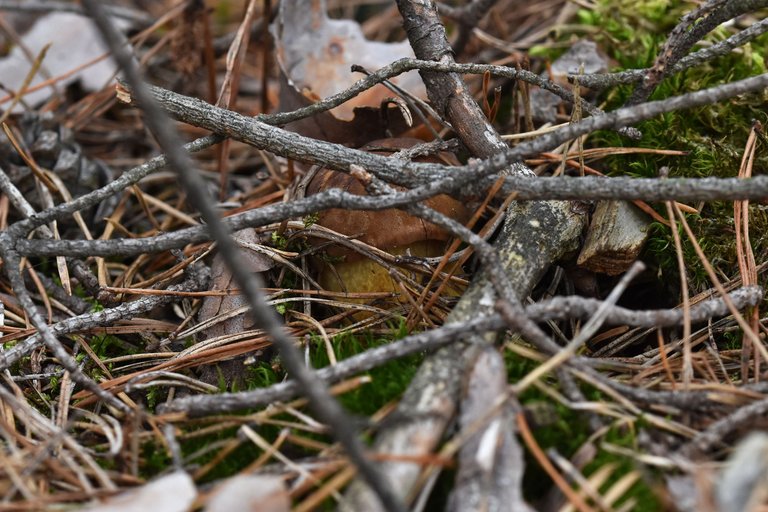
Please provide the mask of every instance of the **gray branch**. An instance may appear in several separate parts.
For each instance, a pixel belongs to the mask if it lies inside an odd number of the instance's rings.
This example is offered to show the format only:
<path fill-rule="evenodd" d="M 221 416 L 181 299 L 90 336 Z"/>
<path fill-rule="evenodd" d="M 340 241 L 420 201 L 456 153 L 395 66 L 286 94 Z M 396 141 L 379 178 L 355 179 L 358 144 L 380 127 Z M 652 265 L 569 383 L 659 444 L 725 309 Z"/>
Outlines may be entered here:
<path fill-rule="evenodd" d="M 487 315 L 477 316 L 465 322 L 453 322 L 427 332 L 415 334 L 389 344 L 377 347 L 317 371 L 317 375 L 328 383 L 334 383 L 380 366 L 394 360 L 418 353 L 429 352 L 453 343 L 470 335 L 483 335 L 490 332 L 498 332 L 506 328 L 506 321 L 497 312 Z M 301 393 L 296 381 L 287 381 L 267 388 L 237 393 L 224 393 L 207 396 L 189 396 L 176 399 L 165 406 L 164 412 L 185 411 L 193 416 L 234 412 L 263 406 L 278 401 L 287 401 Z M 579 297 L 556 297 L 526 307 L 524 313 L 532 321 L 539 322 L 575 319 L 586 319 L 602 305 L 601 301 Z M 604 321 L 608 324 L 642 327 L 668 327 L 682 325 L 684 312 L 680 309 L 636 311 L 612 305 Z M 717 298 L 692 306 L 690 312 L 692 322 L 703 322 L 708 319 L 730 314 L 723 299 Z M 738 309 L 755 306 L 760 303 L 764 295 L 760 287 L 746 287 L 731 292 L 729 296 Z"/>

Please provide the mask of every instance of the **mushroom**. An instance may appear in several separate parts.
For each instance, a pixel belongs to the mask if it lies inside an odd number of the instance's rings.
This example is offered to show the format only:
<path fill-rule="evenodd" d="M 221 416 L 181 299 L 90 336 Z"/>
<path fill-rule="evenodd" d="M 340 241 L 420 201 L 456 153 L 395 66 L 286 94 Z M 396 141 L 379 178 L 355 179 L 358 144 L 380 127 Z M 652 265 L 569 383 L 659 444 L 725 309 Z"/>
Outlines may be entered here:
<path fill-rule="evenodd" d="M 433 224 L 397 209 L 374 211 L 352 211 L 341 209 L 330 209 L 319 214 L 317 224 L 344 235 L 352 237 L 393 255 L 407 255 L 419 257 L 435 257 L 444 254 L 446 243 L 451 237 L 445 230 Z M 326 290 L 352 292 L 392 292 L 400 295 L 400 288 L 390 275 L 388 270 L 357 252 L 343 246 L 336 245 L 325 249 L 326 255 L 331 257 L 315 264 L 320 267 L 318 281 Z M 306 191 L 307 196 L 333 188 L 337 188 L 356 195 L 367 195 L 364 185 L 353 176 L 327 169 L 320 169 L 308 184 Z M 439 195 L 422 202 L 427 206 L 462 223 L 468 220 L 471 213 L 461 202 L 446 195 Z M 389 154 L 411 147 L 423 141 L 407 138 L 375 140 L 361 149 L 381 154 Z M 442 152 L 435 156 L 417 158 L 416 161 L 460 165 L 454 154 Z M 326 260 L 338 260 L 335 264 Z M 400 296 L 401 302 L 406 300 Z"/>

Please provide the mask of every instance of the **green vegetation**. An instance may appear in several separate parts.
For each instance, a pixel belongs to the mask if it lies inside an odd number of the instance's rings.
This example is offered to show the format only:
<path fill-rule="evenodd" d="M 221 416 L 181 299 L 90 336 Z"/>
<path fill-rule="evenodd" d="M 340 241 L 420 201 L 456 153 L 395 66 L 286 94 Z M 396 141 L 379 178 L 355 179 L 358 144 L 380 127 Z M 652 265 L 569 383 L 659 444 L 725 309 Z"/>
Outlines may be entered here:
<path fill-rule="evenodd" d="M 340 401 L 351 413 L 361 415 L 370 415 L 391 401 L 400 397 L 407 387 L 417 370 L 422 357 L 417 355 L 397 360 L 372 370 L 368 374 L 373 381 L 339 397 Z M 405 321 L 401 321 L 398 325 L 391 325 L 391 336 L 376 336 L 370 333 L 359 335 L 343 335 L 333 338 L 332 343 L 336 356 L 340 360 L 350 357 L 375 347 L 387 344 L 406 335 Z M 328 355 L 323 341 L 318 337 L 313 337 L 310 355 L 313 366 L 317 368 L 328 365 Z"/>
<path fill-rule="evenodd" d="M 141 449 L 141 457 L 142 461 L 139 465 L 140 471 L 140 476 L 148 479 L 159 474 L 172 465 L 172 460 L 164 446 L 158 446 L 156 442 L 152 441 L 142 444 Z"/>
<path fill-rule="evenodd" d="M 601 132 L 590 138 L 589 144 L 594 147 L 629 146 L 687 151 L 687 156 L 670 157 L 647 155 L 615 156 L 603 162 L 603 169 L 607 174 L 655 177 L 662 166 L 668 166 L 671 177 L 732 177 L 737 175 L 744 148 L 753 120 L 768 123 L 768 114 L 765 110 L 768 94 L 743 96 L 729 102 L 685 111 L 673 112 L 637 125 L 644 135 L 641 141 L 629 141 L 612 132 Z M 666 39 L 666 35 L 689 6 L 668 2 L 622 2 L 617 9 L 615 2 L 603 2 L 593 11 L 580 10 L 580 22 L 602 27 L 594 39 L 617 63 L 617 69 L 649 67 Z M 765 73 L 768 53 L 768 36 L 764 35 L 730 54 L 666 79 L 652 95 L 652 99 L 662 99 Z M 733 223 L 733 205 L 729 202 L 710 202 L 703 205 L 700 215 L 688 215 L 689 222 L 706 255 L 721 275 L 735 276 L 735 241 Z M 660 224 L 654 224 L 642 259 L 658 268 L 658 277 L 663 282 L 678 283 L 679 276 L 670 229 Z M 690 242 L 683 236 L 685 261 L 692 292 L 699 292 L 711 286 Z M 750 213 L 750 228 L 753 233 L 765 234 L 768 223 L 764 208 L 752 205 Z M 606 111 L 622 106 L 634 87 L 624 86 L 612 89 L 606 100 Z M 753 173 L 768 171 L 768 155 L 763 144 L 759 149 Z M 709 34 L 705 40 L 714 43 L 727 38 L 733 31 L 721 27 Z M 752 239 L 755 254 L 765 254 L 768 248 L 765 237 L 757 236 Z M 666 217 L 664 205 L 654 205 L 659 213 Z"/>
<path fill-rule="evenodd" d="M 636 433 L 640 422 L 629 427 L 625 424 L 612 424 L 607 432 L 596 440 L 590 440 L 592 433 L 586 413 L 576 411 L 553 400 L 548 394 L 531 387 L 520 398 L 528 422 L 540 447 L 545 451 L 553 448 L 559 455 L 570 459 L 588 440 L 597 447 L 596 454 L 583 469 L 582 473 L 588 477 L 609 463 L 614 467 L 611 475 L 601 487 L 603 492 L 629 472 L 640 468 L 628 457 L 607 451 L 601 447 L 602 442 L 633 450 L 637 449 Z M 528 450 L 526 450 L 526 468 L 523 487 L 527 499 L 533 502 L 543 498 L 554 484 Z M 648 481 L 640 477 L 629 491 L 623 494 L 622 502 L 633 498 L 639 504 L 632 510 L 659 510 L 659 502 Z M 536 368 L 538 363 L 506 351 L 505 360 L 510 382 L 516 382 Z M 593 388 L 583 386 L 582 391 L 588 401 L 601 402 L 604 396 Z M 556 382 L 552 381 L 546 384 L 556 387 Z"/>
<path fill-rule="evenodd" d="M 600 162 L 599 166 L 605 174 L 655 178 L 663 165 L 669 168 L 671 177 L 737 177 L 745 145 L 754 120 L 768 125 L 768 92 L 740 97 L 728 102 L 666 114 L 639 124 L 643 136 L 640 141 L 631 141 L 613 132 L 602 131 L 591 136 L 587 144 L 592 147 L 612 147 L 635 146 L 646 148 L 687 151 L 686 156 L 631 155 L 615 156 Z M 691 5 L 674 2 L 655 1 L 615 3 L 603 1 L 593 10 L 579 10 L 578 17 L 580 23 L 600 28 L 592 37 L 614 62 L 616 71 L 650 67 L 666 40 L 666 36 Z M 654 92 L 650 99 L 663 99 L 764 73 L 768 59 L 768 35 L 764 35 L 729 54 L 667 78 Z M 700 215 L 688 215 L 688 220 L 705 253 L 721 276 L 736 276 L 733 207 L 732 202 L 709 202 L 702 205 Z M 670 229 L 660 224 L 654 224 L 642 259 L 658 269 L 660 282 L 679 283 L 679 274 Z M 763 261 L 768 253 L 768 218 L 762 204 L 750 206 L 750 228 L 756 260 Z M 685 262 L 693 293 L 709 288 L 711 284 L 690 242 L 683 235 Z M 628 99 L 634 85 L 611 88 L 603 99 L 605 111 L 619 108 Z M 761 137 L 752 174 L 768 172 L 768 156 L 765 137 Z M 705 44 L 714 44 L 727 38 L 738 30 L 733 27 L 719 27 L 705 38 Z M 547 50 L 540 47 L 535 52 L 550 59 L 556 58 L 563 50 Z M 657 211 L 666 218 L 664 205 L 654 205 Z M 700 43 L 692 51 L 704 47 Z"/>
<path fill-rule="evenodd" d="M 271 235 L 271 240 L 272 246 L 278 249 L 285 250 L 288 246 L 288 241 L 286 237 L 280 234 L 275 230 Z"/>
<path fill-rule="evenodd" d="M 639 155 L 618 155 L 589 164 L 612 176 L 657 177 L 662 166 L 669 167 L 671 177 L 735 177 L 738 173 L 745 145 L 754 121 L 768 125 L 768 92 L 736 98 L 730 102 L 666 114 L 639 124 L 643 139 L 634 142 L 612 131 L 601 131 L 589 137 L 587 147 L 635 147 L 686 151 L 685 156 Z M 664 1 L 618 2 L 601 1 L 594 10 L 579 10 L 578 23 L 599 29 L 589 35 L 613 61 L 614 71 L 652 66 L 668 34 L 691 5 Z M 654 91 L 651 99 L 663 99 L 765 73 L 768 60 L 768 36 L 764 36 L 727 55 L 668 78 Z M 699 215 L 685 215 L 701 247 L 721 279 L 737 277 L 733 203 L 723 201 L 689 205 L 701 210 Z M 591 435 L 586 415 L 569 409 L 538 390 L 529 390 L 519 400 L 532 411 L 542 407 L 551 409 L 551 420 L 535 425 L 534 434 L 542 449 L 555 448 L 563 457 L 571 457 Z M 596 442 L 597 454 L 582 471 L 587 477 L 606 464 L 614 465 L 613 476 L 603 485 L 603 491 L 627 472 L 640 468 L 629 457 L 606 451 L 601 443 L 637 450 L 636 434 L 643 421 L 637 421 L 630 427 L 614 425 Z M 658 280 L 676 293 L 679 287 L 679 272 L 671 228 L 654 221 L 641 259 L 653 268 Z M 757 262 L 765 261 L 768 254 L 768 218 L 764 204 L 751 204 L 749 217 L 751 240 Z M 678 226 L 691 293 L 696 293 L 713 286 L 682 227 Z M 660 504 L 652 489 L 652 477 L 644 467 L 643 476 L 622 499 L 635 499 L 633 510 L 659 510 Z M 550 489 L 553 483 L 528 453 L 524 489 L 533 502 Z M 601 108 L 608 111 L 624 106 L 635 86 L 612 87 L 600 96 Z M 538 365 L 509 353 L 506 357 L 510 381 L 515 382 Z M 768 153 L 764 136 L 758 143 L 753 174 L 765 174 L 768 170 Z M 705 38 L 705 44 L 724 40 L 738 29 L 720 27 Z M 531 51 L 534 55 L 552 60 L 564 52 L 563 48 L 538 47 Z M 739 348 L 742 337 L 735 332 L 721 335 L 723 349 Z M 585 386 L 582 390 L 588 399 L 600 401 L 600 394 Z M 652 204 L 665 218 L 667 214 L 664 204 Z"/>
<path fill-rule="evenodd" d="M 662 509 L 659 497 L 653 492 L 651 480 L 656 476 L 649 472 L 647 468 L 641 467 L 629 457 L 612 453 L 601 448 L 593 460 L 586 465 L 583 472 L 587 477 L 608 464 L 615 466 L 612 474 L 600 488 L 604 490 L 608 489 L 625 475 L 635 470 L 641 470 L 642 476 L 622 497 L 621 501 L 614 505 L 615 509 L 632 499 L 635 503 L 631 510 L 636 511 L 657 511 Z M 636 435 L 641 422 L 631 425 L 613 425 L 598 444 L 605 443 L 635 451 L 643 451 L 638 449 Z"/>
<path fill-rule="evenodd" d="M 319 218 L 319 213 L 312 213 L 314 214 L 309 214 L 304 216 L 303 221 L 305 228 L 309 228 L 313 225 L 316 224 Z"/>
<path fill-rule="evenodd" d="M 339 397 L 345 408 L 354 416 L 367 417 L 402 395 L 419 366 L 421 356 L 413 356 L 386 364 L 369 372 L 372 382 L 363 385 Z M 386 336 L 344 334 L 333 338 L 332 343 L 336 357 L 340 360 L 353 356 L 371 348 L 385 344 L 406 335 L 405 320 L 390 326 L 390 334 Z M 262 451 L 246 440 L 237 450 L 223 459 L 212 471 L 205 476 L 204 481 L 211 481 L 236 474 L 260 456 Z M 245 384 L 248 389 L 267 387 L 283 380 L 284 375 L 279 358 L 275 357 L 270 362 L 262 361 L 249 367 Z M 181 443 L 183 455 L 188 456 L 210 445 L 236 437 L 236 427 L 221 430 L 214 433 L 189 439 Z M 319 368 L 329 363 L 325 344 L 321 338 L 314 336 L 310 340 L 310 359 L 313 366 Z M 148 457 L 154 456 L 158 461 L 147 459 L 145 467 L 163 469 L 164 449 L 157 447 L 153 450 L 145 447 L 144 454 Z M 281 430 L 273 425 L 251 425 L 266 439 L 275 439 Z M 312 456 L 316 454 L 294 445 L 285 447 L 284 452 L 291 457 Z M 205 464 L 215 456 L 215 450 L 194 460 L 195 464 Z M 328 441 L 328 436 L 301 432 L 305 438 Z M 294 417 L 287 414 L 278 414 L 273 418 L 278 420 L 295 421 Z M 242 411 L 243 416 L 255 411 Z M 163 452 L 157 457 L 156 451 Z M 158 398 L 153 396 L 152 402 Z"/>

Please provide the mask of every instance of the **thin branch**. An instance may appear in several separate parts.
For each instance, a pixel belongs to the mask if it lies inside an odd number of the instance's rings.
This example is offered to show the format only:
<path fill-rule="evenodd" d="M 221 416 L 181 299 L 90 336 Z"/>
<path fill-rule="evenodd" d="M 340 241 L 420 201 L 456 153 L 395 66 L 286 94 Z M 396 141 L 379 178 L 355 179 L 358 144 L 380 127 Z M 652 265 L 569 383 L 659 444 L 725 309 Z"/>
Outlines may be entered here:
<path fill-rule="evenodd" d="M 314 104 L 290 112 L 256 116 L 258 120 L 265 123 L 280 126 L 329 110 L 340 105 L 379 83 L 409 71 L 416 70 L 427 72 L 434 72 L 482 75 L 486 73 L 499 77 L 523 81 L 535 85 L 556 95 L 571 104 L 578 101 L 582 109 L 592 115 L 600 115 L 602 111 L 584 99 L 575 97 L 571 91 L 552 81 L 526 70 L 519 70 L 511 67 L 486 64 L 462 63 L 403 58 L 370 73 L 364 78 L 342 91 Z"/>
<path fill-rule="evenodd" d="M 753 40 L 768 31 L 768 17 L 731 36 L 709 47 L 699 50 L 684 57 L 674 65 L 666 76 L 670 76 L 681 72 L 704 63 L 717 57 L 728 55 L 733 50 Z M 634 83 L 642 80 L 650 69 L 630 69 L 621 72 L 601 74 L 569 75 L 567 80 L 572 81 L 578 78 L 580 85 L 593 89 L 600 90 L 618 85 Z"/>
<path fill-rule="evenodd" d="M 460 323 L 451 323 L 429 331 L 408 336 L 400 340 L 364 352 L 317 371 L 318 377 L 329 383 L 336 382 L 403 357 L 440 348 L 472 334 L 479 335 L 489 332 L 497 332 L 506 328 L 507 320 L 498 314 L 491 314 Z M 276 401 L 290 400 L 301 392 L 296 382 L 289 381 L 258 390 L 236 393 L 224 393 L 213 396 L 191 396 L 177 399 L 167 405 L 164 411 L 184 411 L 193 416 L 230 412 L 267 405 Z M 556 297 L 525 307 L 524 315 L 534 322 L 588 318 L 605 303 L 597 300 L 578 297 Z M 608 310 L 605 322 L 611 324 L 645 327 L 666 327 L 680 325 L 683 320 L 683 311 L 679 309 L 636 311 L 612 305 Z M 702 322 L 710 318 L 728 314 L 728 308 L 722 299 L 717 298 L 692 306 L 690 313 L 693 322 Z M 728 295 L 740 310 L 755 305 L 762 301 L 763 291 L 758 286 L 738 289 Z"/>
<path fill-rule="evenodd" d="M 222 134 L 276 154 L 308 163 L 318 164 L 338 171 L 347 172 L 351 164 L 359 165 L 386 182 L 407 186 L 433 187 L 442 193 L 471 184 L 476 184 L 479 179 L 501 172 L 525 157 L 548 151 L 567 141 L 598 130 L 626 127 L 671 111 L 694 108 L 719 102 L 744 94 L 761 91 L 768 88 L 768 73 L 668 99 L 646 103 L 618 110 L 571 124 L 483 160 L 449 170 L 438 164 L 396 162 L 389 158 L 360 151 L 343 148 L 338 145 L 312 139 L 291 133 L 230 111 L 214 107 L 198 99 L 183 96 L 160 88 L 152 87 L 155 98 L 171 115 L 184 122 Z M 522 177 L 511 178 L 510 185 L 526 191 L 530 182 L 545 183 L 556 178 L 530 180 Z M 561 178 L 557 186 L 547 185 L 547 197 L 562 198 L 555 190 L 571 178 Z M 674 188 L 685 182 L 687 188 L 693 180 L 681 181 L 667 180 Z M 767 188 L 763 187 L 761 192 L 765 195 Z M 539 192 L 538 199 L 545 195 Z"/>
<path fill-rule="evenodd" d="M 75 212 L 93 207 L 115 194 L 122 192 L 145 177 L 167 165 L 167 160 L 164 154 L 151 159 L 140 165 L 123 173 L 120 177 L 100 188 L 77 198 L 73 200 L 31 215 L 29 219 L 20 220 L 8 229 L 17 237 L 23 237 L 36 228 L 55 220 L 60 221 Z M 184 148 L 191 153 L 201 151 L 222 141 L 223 137 L 216 135 L 209 135 L 185 144 Z"/>
<path fill-rule="evenodd" d="M 519 395 L 530 385 L 546 373 L 551 372 L 570 358 L 593 336 L 606 320 L 610 310 L 616 303 L 624 292 L 631 281 L 644 269 L 644 265 L 638 261 L 625 273 L 606 299 L 590 318 L 577 335 L 565 346 L 560 349 L 545 362 L 529 373 L 513 386 L 515 394 Z"/>
<path fill-rule="evenodd" d="M 207 280 L 197 273 L 191 273 L 189 277 L 181 283 L 168 287 L 167 291 L 172 292 L 167 295 L 149 296 L 111 308 L 96 312 L 86 313 L 63 320 L 51 326 L 51 331 L 54 336 L 60 336 L 72 333 L 86 331 L 98 327 L 110 326 L 121 320 L 127 320 L 148 312 L 165 304 L 172 302 L 175 297 L 172 293 L 177 292 L 197 291 L 203 288 Z M 7 350 L 0 352 L 0 370 L 8 368 L 29 354 L 43 343 L 42 335 L 38 333 L 23 340 Z"/>
<path fill-rule="evenodd" d="M 505 193 L 516 193 L 519 200 L 554 199 L 598 200 L 603 199 L 642 199 L 650 201 L 736 200 L 740 199 L 763 200 L 768 196 L 768 176 L 762 175 L 747 179 L 731 178 L 671 178 L 664 180 L 656 178 L 569 178 L 507 178 L 503 189 Z M 442 193 L 454 193 L 455 179 L 444 182 L 377 197 L 359 196 L 333 189 L 302 199 L 290 202 L 270 205 L 226 218 L 224 222 L 232 231 L 265 225 L 311 214 L 329 208 L 345 208 L 351 210 L 380 210 L 413 204 Z M 54 256 L 58 255 L 79 257 L 98 256 L 131 255 L 159 252 L 211 240 L 205 228 L 198 226 L 150 237 L 135 239 L 89 240 L 51 240 L 17 239 L 15 249 L 22 255 Z M 492 184 L 492 179 L 484 179 L 468 190 L 480 189 Z"/>
<path fill-rule="evenodd" d="M 68 372 L 74 381 L 93 393 L 107 404 L 123 412 L 127 412 L 131 409 L 125 404 L 104 390 L 81 370 L 77 362 L 66 350 L 62 344 L 56 338 L 46 320 L 39 311 L 26 288 L 19 267 L 21 261 L 17 253 L 11 248 L 13 244 L 7 233 L 0 233 L 0 255 L 6 275 L 17 298 L 32 324 L 37 330 L 46 346 Z"/>
<path fill-rule="evenodd" d="M 712 423 L 704 430 L 698 434 L 686 445 L 680 450 L 680 454 L 686 457 L 691 457 L 713 448 L 720 444 L 725 442 L 727 436 L 737 430 L 749 425 L 753 425 L 758 421 L 762 419 L 768 411 L 768 397 L 741 407 L 732 413 Z"/>
<path fill-rule="evenodd" d="M 655 63 L 646 73 L 642 83 L 637 86 L 627 103 L 628 106 L 638 104 L 646 100 L 670 71 L 692 46 L 720 24 L 748 12 L 753 12 L 768 5 L 768 0 L 711 0 L 692 11 L 686 14 L 672 31 L 666 42 L 659 52 Z"/>
<path fill-rule="evenodd" d="M 605 180 L 586 178 L 581 182 L 566 178 L 548 178 L 534 182 L 509 177 L 505 186 L 505 191 L 516 190 L 521 199 L 646 199 L 650 201 L 665 200 L 759 199 L 768 195 L 768 179 L 757 178 L 757 184 L 734 179 L 705 178 L 700 180 L 684 179 L 670 179 L 662 185 L 657 181 L 620 178 Z M 345 91 L 311 106 L 288 113 L 258 117 L 267 124 L 282 124 L 326 110 L 338 105 L 382 80 L 412 69 L 482 73 L 486 71 L 510 78 L 540 80 L 535 74 L 528 78 L 524 72 L 500 66 L 451 64 L 405 59 L 394 63 L 361 80 Z M 386 164 L 393 163 L 387 158 L 330 145 L 324 148 L 329 157 L 319 163 L 332 166 L 337 162 L 337 170 L 346 170 L 351 163 L 361 165 L 386 181 L 412 186 L 429 181 L 440 180 L 445 171 L 433 164 L 415 164 L 414 170 L 400 174 Z M 21 234 L 52 220 L 60 220 L 64 215 L 87 208 L 126 188 L 151 172 L 165 165 L 165 156 L 159 156 L 126 173 L 117 180 L 102 188 L 73 201 L 39 213 L 29 220 L 21 221 L 15 229 Z M 280 151 L 280 147 L 289 147 L 298 143 L 307 149 L 318 141 L 277 138 L 274 143 L 258 146 L 285 156 L 301 159 L 299 155 L 290 155 Z M 208 136 L 186 145 L 189 151 L 197 151 L 223 140 L 220 136 Z M 205 126 L 216 132 L 226 131 L 221 124 L 244 123 L 235 113 L 233 120 L 223 116 L 221 123 Z M 256 133 L 250 136 L 247 132 L 235 139 L 251 142 L 260 137 L 262 141 L 270 141 L 269 136 L 279 132 Z M 725 98 L 766 87 L 763 80 L 741 91 L 728 92 Z M 646 117 L 628 121 L 624 126 L 680 107 L 676 107 L 653 111 Z M 534 148 L 523 154 L 516 150 L 509 158 L 516 158 L 537 153 Z M 156 96 L 164 105 L 167 101 L 161 89 L 155 89 Z M 547 144 L 552 147 L 574 135 L 568 135 Z M 768 27 L 768 19 L 757 24 L 763 31 Z M 189 118 L 179 114 L 180 119 L 191 122 Z M 473 166 L 467 166 L 464 170 L 471 171 Z M 689 95 L 671 100 L 683 100 Z M 482 186 L 487 186 L 488 181 L 481 181 Z M 545 83 L 531 82 L 544 87 Z M 416 200 L 413 196 L 404 202 Z"/>
<path fill-rule="evenodd" d="M 287 206 L 285 214 L 268 211 L 257 213 L 266 223 L 315 212 L 324 207 L 348 207 L 356 209 L 375 209 L 403 205 L 442 193 L 457 192 L 473 181 L 473 189 L 487 187 L 496 179 L 491 175 L 504 168 L 507 162 L 543 151 L 564 141 L 600 128 L 628 125 L 674 109 L 702 105 L 768 87 L 768 74 L 659 102 L 646 104 L 642 114 L 632 116 L 634 109 L 622 109 L 602 117 L 583 121 L 549 135 L 546 141 L 524 144 L 508 151 L 506 156 L 462 167 L 451 173 L 448 181 L 444 167 L 436 164 L 403 164 L 379 155 L 353 150 L 303 137 L 255 122 L 236 113 L 219 109 L 200 101 L 153 87 L 156 98 L 183 120 L 221 133 L 228 132 L 235 138 L 281 155 L 307 161 L 314 161 L 345 172 L 351 164 L 360 165 L 386 181 L 411 186 L 428 183 L 408 192 L 396 194 L 387 199 L 317 196 L 300 205 Z M 548 178 L 535 180 L 511 176 L 506 178 L 504 189 L 507 193 L 514 191 L 521 200 L 540 199 L 644 199 L 649 201 L 670 200 L 761 199 L 768 196 L 768 177 L 760 176 L 746 180 L 733 178 L 671 179 L 666 180 L 622 178 Z M 129 186 L 166 163 L 165 156 L 160 156 L 130 171 L 105 187 L 70 202 L 42 212 L 16 224 L 11 229 L 16 237 L 21 238 L 34 228 L 53 220 L 59 220 L 65 215 L 91 206 Z M 222 140 L 220 136 L 208 136 L 186 145 L 190 151 L 203 149 Z M 241 228 L 257 225 L 241 216 Z M 196 124 L 193 120 L 201 118 L 215 121 Z M 20 254 L 29 254 L 30 249 L 19 247 Z M 309 206 L 314 201 L 325 202 L 323 206 Z M 290 151 L 290 147 L 298 147 L 300 152 Z M 468 177 L 456 182 L 457 175 Z M 56 250 L 75 250 L 63 246 Z"/>
<path fill-rule="evenodd" d="M 70 355 L 54 335 L 47 322 L 35 305 L 27 289 L 20 269 L 21 261 L 18 254 L 12 248 L 11 236 L 7 231 L 0 234 L 0 251 L 5 271 L 19 302 L 25 310 L 30 321 L 37 330 L 42 341 L 59 360 L 62 365 L 70 374 L 71 379 L 93 393 L 108 404 L 124 412 L 130 410 L 125 404 L 106 392 L 95 382 L 83 373 L 75 359 Z M 14 205 L 25 217 L 34 214 L 34 209 L 0 167 L 0 188 Z M 52 233 L 48 226 L 42 226 L 41 230 L 46 237 L 52 237 Z"/>

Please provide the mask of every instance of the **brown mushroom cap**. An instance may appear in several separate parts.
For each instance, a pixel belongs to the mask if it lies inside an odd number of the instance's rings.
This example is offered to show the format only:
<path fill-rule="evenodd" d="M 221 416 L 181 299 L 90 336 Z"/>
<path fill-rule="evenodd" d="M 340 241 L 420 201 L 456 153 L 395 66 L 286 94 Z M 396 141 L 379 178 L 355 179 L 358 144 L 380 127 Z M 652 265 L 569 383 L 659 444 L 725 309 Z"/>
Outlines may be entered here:
<path fill-rule="evenodd" d="M 341 209 L 330 209 L 319 214 L 317 223 L 342 234 L 355 237 L 368 244 L 383 250 L 408 246 L 414 243 L 429 241 L 445 241 L 451 237 L 440 227 L 397 209 L 391 209 L 376 211 L 352 211 Z M 350 175 L 327 169 L 321 169 L 307 186 L 306 194 L 310 195 L 334 188 L 340 189 L 355 195 L 368 195 L 362 183 Z M 447 195 L 439 195 L 422 202 L 427 206 L 463 224 L 468 220 L 471 214 L 464 204 Z M 361 148 L 379 154 L 388 154 L 411 147 L 423 141 L 417 139 L 399 138 L 374 141 Z M 441 153 L 435 156 L 417 158 L 416 161 L 459 165 L 458 159 L 451 153 Z M 327 251 L 330 255 L 337 256 L 346 255 L 349 261 L 361 257 L 355 253 L 351 254 L 346 248 L 334 247 Z"/>

